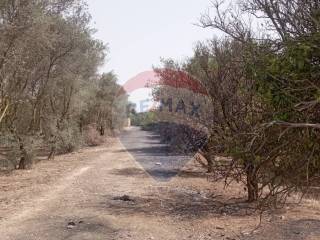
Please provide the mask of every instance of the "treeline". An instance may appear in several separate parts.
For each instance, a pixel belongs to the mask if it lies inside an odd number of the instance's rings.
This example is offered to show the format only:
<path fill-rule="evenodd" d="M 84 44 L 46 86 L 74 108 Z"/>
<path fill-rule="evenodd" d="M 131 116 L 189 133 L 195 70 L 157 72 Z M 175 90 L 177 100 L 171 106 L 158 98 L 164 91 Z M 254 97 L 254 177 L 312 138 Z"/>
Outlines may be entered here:
<path fill-rule="evenodd" d="M 97 75 L 98 67 L 103 64 L 107 48 L 103 43 L 93 37 L 94 31 L 90 26 L 90 18 L 85 1 L 77 0 L 1 0 L 0 5 L 0 140 L 0 161 L 8 160 L 10 166 L 18 166 L 21 170 L 30 167 L 35 156 L 35 149 L 45 146 L 50 159 L 57 153 L 63 153 L 72 151 L 83 144 L 94 145 L 100 141 L 99 135 L 104 135 L 107 129 L 111 129 L 113 99 L 121 87 L 116 82 L 116 76 L 112 73 Z"/>
<path fill-rule="evenodd" d="M 205 28 L 217 29 L 225 33 L 225 37 L 198 43 L 194 51 L 194 56 L 185 62 L 180 64 L 170 60 L 166 61 L 163 67 L 186 72 L 195 78 L 206 88 L 207 96 L 210 101 L 213 115 L 207 127 L 209 134 L 209 141 L 203 149 L 203 154 L 208 161 L 209 170 L 218 172 L 226 181 L 227 185 L 234 181 L 243 182 L 246 186 L 249 201 L 260 200 L 261 206 L 270 206 L 270 204 L 283 203 L 292 192 L 306 193 L 312 186 L 318 184 L 320 175 L 320 90 L 320 2 L 316 0 L 242 0 L 237 3 L 219 3 L 218 1 L 213 3 L 214 15 L 207 14 L 202 16 L 200 25 Z M 165 82 L 166 75 L 158 69 L 160 75 Z"/>

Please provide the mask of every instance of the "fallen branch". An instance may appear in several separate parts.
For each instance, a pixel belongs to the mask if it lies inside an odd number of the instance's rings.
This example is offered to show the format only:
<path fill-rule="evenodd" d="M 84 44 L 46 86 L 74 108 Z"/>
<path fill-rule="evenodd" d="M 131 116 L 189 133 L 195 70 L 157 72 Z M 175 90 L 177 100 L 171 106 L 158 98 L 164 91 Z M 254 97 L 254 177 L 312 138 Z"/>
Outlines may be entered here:
<path fill-rule="evenodd" d="M 9 107 L 9 104 L 7 104 L 2 114 L 1 113 L 0 122 L 1 123 L 4 118 L 7 111 Z"/>
<path fill-rule="evenodd" d="M 320 129 L 320 124 L 316 123 L 317 124 L 307 123 L 292 123 L 281 121 L 274 121 L 264 125 L 270 127 L 271 127 L 275 125 L 283 126 L 291 128 L 309 128 Z"/>

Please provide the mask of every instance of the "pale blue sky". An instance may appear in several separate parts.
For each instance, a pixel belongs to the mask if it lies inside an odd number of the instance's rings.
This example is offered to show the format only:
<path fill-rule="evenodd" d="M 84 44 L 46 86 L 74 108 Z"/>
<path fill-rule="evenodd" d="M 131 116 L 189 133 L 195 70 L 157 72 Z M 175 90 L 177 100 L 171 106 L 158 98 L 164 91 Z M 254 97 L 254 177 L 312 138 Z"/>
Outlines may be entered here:
<path fill-rule="evenodd" d="M 151 69 L 154 64 L 156 66 L 160 64 L 160 57 L 177 59 L 181 60 L 188 56 L 192 56 L 192 50 L 195 43 L 199 40 L 204 40 L 218 34 L 211 29 L 203 29 L 194 25 L 199 21 L 200 15 L 206 11 L 210 5 L 210 0 L 123 0 L 89 0 L 89 9 L 93 19 L 93 25 L 98 31 L 95 36 L 109 44 L 110 51 L 105 66 L 100 70 L 106 72 L 112 70 L 118 75 L 120 84 L 125 82 L 139 73 Z"/>

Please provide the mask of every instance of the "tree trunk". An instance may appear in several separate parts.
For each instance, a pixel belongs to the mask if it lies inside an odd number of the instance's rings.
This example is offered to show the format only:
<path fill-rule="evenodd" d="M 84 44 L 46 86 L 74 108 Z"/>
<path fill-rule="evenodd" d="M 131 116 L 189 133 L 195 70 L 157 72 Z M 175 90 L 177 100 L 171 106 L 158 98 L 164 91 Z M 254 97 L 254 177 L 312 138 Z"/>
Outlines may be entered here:
<path fill-rule="evenodd" d="M 80 117 L 79 126 L 79 130 L 82 135 L 83 132 L 83 119 L 84 118 Z"/>
<path fill-rule="evenodd" d="M 247 180 L 247 186 L 248 202 L 253 202 L 258 200 L 258 196 L 259 192 L 258 187 L 258 183 L 257 178 L 255 173 L 253 164 L 249 163 L 246 168 Z"/>
<path fill-rule="evenodd" d="M 24 145 L 22 141 L 21 140 L 20 138 L 19 142 L 20 140 L 20 145 L 19 149 L 20 147 L 21 157 L 19 162 L 19 166 L 18 169 L 21 170 L 30 169 L 32 165 L 32 160 L 24 147 Z"/>
<path fill-rule="evenodd" d="M 208 164 L 207 171 L 209 173 L 215 172 L 214 171 L 214 163 L 211 155 L 209 153 L 208 156 L 206 158 Z"/>
<path fill-rule="evenodd" d="M 104 136 L 105 132 L 105 130 L 103 126 L 100 126 L 100 135 L 103 136 Z"/>
<path fill-rule="evenodd" d="M 52 146 L 50 152 L 49 157 L 48 155 L 48 160 L 54 160 L 56 152 L 56 150 L 55 146 Z"/>
<path fill-rule="evenodd" d="M 207 162 L 207 172 L 210 173 L 214 172 L 214 162 L 215 154 L 212 150 L 211 143 L 212 145 L 211 137 L 209 137 L 208 141 L 205 146 L 204 146 L 202 150 L 202 154 L 206 160 Z"/>
<path fill-rule="evenodd" d="M 24 156 L 23 155 L 20 159 L 19 165 L 18 169 L 21 170 L 25 170 L 26 168 L 26 161 Z"/>
<path fill-rule="evenodd" d="M 48 157 L 48 160 L 54 160 L 54 158 L 56 153 L 57 147 L 56 149 L 57 138 L 56 136 L 52 134 L 49 140 L 50 148 L 50 153 Z"/>

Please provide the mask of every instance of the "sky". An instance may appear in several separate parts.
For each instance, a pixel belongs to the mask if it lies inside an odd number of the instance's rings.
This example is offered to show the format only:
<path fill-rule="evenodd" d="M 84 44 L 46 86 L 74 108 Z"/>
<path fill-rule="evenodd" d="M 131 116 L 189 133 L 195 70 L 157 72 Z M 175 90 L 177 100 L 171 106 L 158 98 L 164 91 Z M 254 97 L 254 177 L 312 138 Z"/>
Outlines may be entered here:
<path fill-rule="evenodd" d="M 120 83 L 123 83 L 141 72 L 152 69 L 152 66 L 160 66 L 160 57 L 182 60 L 188 56 L 192 56 L 192 50 L 196 42 L 200 40 L 204 40 L 212 37 L 218 33 L 211 29 L 204 29 L 194 25 L 199 22 L 201 14 L 207 11 L 211 0 L 106 0 L 89 0 L 89 10 L 93 18 L 92 21 L 93 27 L 97 29 L 95 37 L 101 40 L 109 46 L 109 52 L 107 55 L 107 60 L 101 71 L 106 72 L 112 70 L 118 75 Z"/>
<path fill-rule="evenodd" d="M 123 84 L 140 73 L 145 71 L 152 70 L 152 66 L 160 66 L 160 58 L 170 58 L 181 61 L 187 57 L 192 56 L 193 48 L 197 41 L 204 40 L 220 34 L 212 29 L 204 29 L 196 25 L 199 21 L 201 14 L 206 12 L 210 6 L 210 0 L 102 0 L 88 0 L 89 6 L 89 10 L 92 16 L 92 25 L 97 31 L 95 37 L 101 40 L 108 45 L 109 49 L 105 65 L 99 70 L 102 72 L 108 72 L 112 70 L 118 77 L 120 84 Z M 131 100 L 139 105 L 139 101 L 147 98 L 147 92 L 142 90 L 131 93 Z"/>

